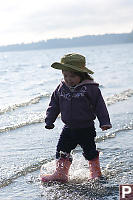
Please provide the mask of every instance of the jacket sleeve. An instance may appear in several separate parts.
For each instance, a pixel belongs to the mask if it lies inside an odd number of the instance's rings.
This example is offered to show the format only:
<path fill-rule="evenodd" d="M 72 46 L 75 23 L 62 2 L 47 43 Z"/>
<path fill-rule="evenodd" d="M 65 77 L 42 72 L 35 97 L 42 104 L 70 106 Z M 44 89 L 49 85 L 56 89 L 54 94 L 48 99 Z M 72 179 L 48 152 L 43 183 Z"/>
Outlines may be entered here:
<path fill-rule="evenodd" d="M 95 90 L 93 90 L 91 97 L 92 95 L 92 102 L 94 109 L 94 111 L 99 121 L 100 125 L 100 127 L 108 125 L 107 126 L 113 127 L 112 126 L 110 120 L 109 114 L 104 100 L 103 98 L 100 90 L 99 87 L 95 86 Z"/>
<path fill-rule="evenodd" d="M 51 97 L 50 104 L 49 102 L 49 106 L 46 112 L 46 116 L 45 121 L 46 125 L 52 125 L 54 123 L 60 112 L 59 101 L 58 93 L 57 88 L 53 93 Z"/>

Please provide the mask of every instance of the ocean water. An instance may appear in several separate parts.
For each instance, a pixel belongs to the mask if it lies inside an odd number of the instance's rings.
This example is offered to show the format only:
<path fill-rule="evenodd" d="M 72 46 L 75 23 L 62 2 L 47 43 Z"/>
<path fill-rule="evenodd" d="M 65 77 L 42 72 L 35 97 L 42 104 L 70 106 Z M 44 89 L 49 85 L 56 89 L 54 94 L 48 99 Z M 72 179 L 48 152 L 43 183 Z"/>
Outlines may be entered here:
<path fill-rule="evenodd" d="M 75 200 L 115 200 L 119 199 L 119 184 L 133 184 L 133 44 L 122 44 L 120 45 L 97 46 L 74 48 L 54 49 L 35 51 L 13 52 L 4 52 L 0 53 L 0 200 L 57 200 Z M 59 116 L 55 123 L 55 128 L 52 130 L 45 130 L 44 123 L 45 114 L 51 95 L 53 91 L 62 79 L 61 71 L 50 68 L 50 64 L 61 59 L 62 55 L 73 52 L 85 55 L 87 60 L 87 66 L 95 72 L 94 77 L 95 81 L 98 82 L 109 111 L 113 128 L 107 131 L 101 132 L 97 119 L 95 123 L 97 131 L 96 143 L 100 153 L 100 160 L 103 177 L 104 180 L 88 182 L 89 173 L 88 164 L 82 155 L 82 150 L 79 146 L 72 152 L 73 162 L 70 171 L 70 181 L 66 184 L 55 183 L 42 185 L 39 179 L 40 169 L 44 163 L 44 172 L 52 172 L 55 167 L 55 156 L 56 146 L 63 124 Z"/>

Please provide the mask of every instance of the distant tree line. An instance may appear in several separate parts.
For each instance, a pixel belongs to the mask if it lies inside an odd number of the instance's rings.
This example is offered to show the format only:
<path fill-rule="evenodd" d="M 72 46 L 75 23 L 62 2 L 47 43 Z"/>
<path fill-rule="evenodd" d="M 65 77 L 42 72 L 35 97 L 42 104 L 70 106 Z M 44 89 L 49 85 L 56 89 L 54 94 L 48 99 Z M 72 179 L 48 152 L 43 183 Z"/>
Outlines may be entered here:
<path fill-rule="evenodd" d="M 133 31 L 129 33 L 113 34 L 95 35 L 87 35 L 79 37 L 75 37 L 71 39 L 69 38 L 50 39 L 46 41 L 32 42 L 33 43 L 24 44 L 26 43 L 8 45 L 4 46 L 0 46 L 0 51 L 18 51 L 33 50 L 57 48 L 76 47 L 84 46 L 101 45 L 115 44 L 128 43 L 132 43 L 133 41 Z"/>

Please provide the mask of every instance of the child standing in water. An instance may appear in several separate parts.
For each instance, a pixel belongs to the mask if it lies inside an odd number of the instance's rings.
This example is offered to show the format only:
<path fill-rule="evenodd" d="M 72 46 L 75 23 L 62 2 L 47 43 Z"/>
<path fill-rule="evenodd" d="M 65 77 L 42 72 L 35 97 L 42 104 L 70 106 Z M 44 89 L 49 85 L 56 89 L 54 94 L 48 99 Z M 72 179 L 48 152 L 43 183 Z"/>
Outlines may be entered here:
<path fill-rule="evenodd" d="M 57 145 L 56 158 L 56 169 L 54 173 L 50 175 L 46 175 L 42 174 L 40 179 L 44 182 L 54 181 L 67 182 L 69 169 L 72 162 L 71 151 L 79 144 L 83 150 L 83 155 L 88 162 L 90 172 L 89 179 L 100 178 L 101 174 L 99 159 L 99 153 L 96 149 L 95 139 L 96 133 L 94 123 L 95 118 L 97 117 L 100 123 L 100 127 L 103 131 L 111 128 L 110 118 L 104 101 L 99 88 L 99 84 L 95 82 L 89 74 L 94 74 L 91 70 L 85 67 L 85 57 L 79 54 L 72 53 L 64 56 L 61 60 L 61 62 L 56 62 L 51 65 L 51 67 L 61 70 L 64 78 L 53 93 L 51 99 L 48 109 L 47 109 L 45 121 L 46 124 L 45 129 L 54 129 L 54 123 L 58 115 L 61 113 L 61 118 L 65 125 L 64 126 L 62 131 Z"/>

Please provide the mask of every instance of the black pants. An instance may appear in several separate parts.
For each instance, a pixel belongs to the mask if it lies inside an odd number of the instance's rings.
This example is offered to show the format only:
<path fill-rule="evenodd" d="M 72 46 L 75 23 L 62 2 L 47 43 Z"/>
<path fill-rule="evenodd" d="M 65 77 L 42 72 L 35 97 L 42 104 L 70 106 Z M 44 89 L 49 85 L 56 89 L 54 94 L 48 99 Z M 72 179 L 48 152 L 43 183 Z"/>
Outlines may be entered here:
<path fill-rule="evenodd" d="M 96 157 L 97 157 L 99 153 L 98 152 L 96 149 L 96 147 L 95 140 L 94 140 L 96 136 L 96 132 L 94 126 L 93 127 L 85 128 L 74 129 L 66 128 L 64 127 L 60 136 L 57 146 L 56 158 L 58 159 L 60 156 L 60 152 L 70 153 L 71 151 L 71 150 L 75 149 L 78 144 L 82 147 L 83 151 L 83 155 L 87 160 L 91 160 Z"/>

